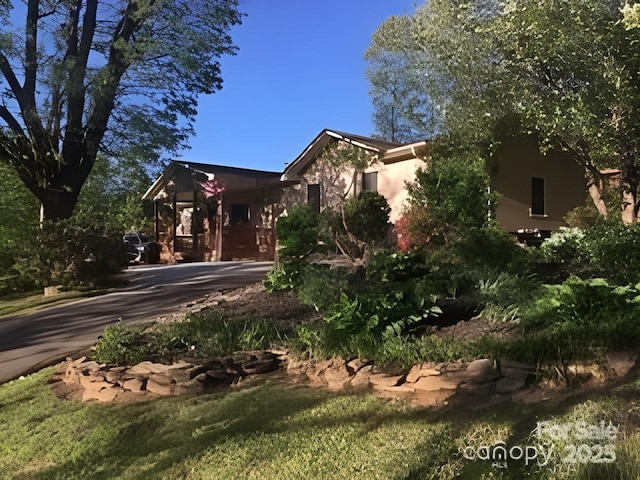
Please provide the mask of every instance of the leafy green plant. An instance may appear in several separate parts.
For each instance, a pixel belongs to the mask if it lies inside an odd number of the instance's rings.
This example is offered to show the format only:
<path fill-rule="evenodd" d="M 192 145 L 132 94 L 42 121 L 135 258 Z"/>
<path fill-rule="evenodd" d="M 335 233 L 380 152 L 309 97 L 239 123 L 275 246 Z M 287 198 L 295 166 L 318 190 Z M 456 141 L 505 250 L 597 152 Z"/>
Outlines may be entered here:
<path fill-rule="evenodd" d="M 188 317 L 185 321 L 168 324 L 157 324 L 150 327 L 117 324 L 106 328 L 98 342 L 93 356 L 95 360 L 103 363 L 130 364 L 145 360 L 166 360 L 171 361 L 177 358 L 202 358 L 226 355 L 235 351 L 264 349 L 270 347 L 272 343 L 283 341 L 275 325 L 263 320 L 253 321 L 245 319 L 225 319 L 215 313 L 200 313 Z"/>
<path fill-rule="evenodd" d="M 295 336 L 289 339 L 288 344 L 300 357 L 307 358 L 318 358 L 323 356 L 323 349 L 322 345 L 321 334 L 317 327 L 309 324 L 302 324 L 297 327 Z"/>
<path fill-rule="evenodd" d="M 299 285 L 301 280 L 301 276 L 305 266 L 304 262 L 297 260 L 291 260 L 281 263 L 278 267 L 274 267 L 269 270 L 263 283 L 264 286 L 268 293 L 272 293 L 278 291 L 286 291 L 296 289 Z"/>
<path fill-rule="evenodd" d="M 108 223 L 101 223 L 99 219 L 74 218 L 57 222 L 46 222 L 36 231 L 32 242 L 25 242 L 14 267 L 23 281 L 38 287 L 61 284 L 66 286 L 93 282 L 101 277 L 119 272 L 125 262 L 125 255 L 122 243 L 122 233 Z"/>
<path fill-rule="evenodd" d="M 423 253 L 418 251 L 406 252 L 406 253 L 384 250 L 375 253 L 371 256 L 366 269 L 367 279 L 380 282 L 401 282 L 423 277 L 430 272 L 430 268 Z"/>
<path fill-rule="evenodd" d="M 349 274 L 346 268 L 342 268 L 330 269 L 328 265 L 315 265 L 311 264 L 306 268 L 302 277 L 301 283 L 297 291 L 298 297 L 303 304 L 311 306 L 320 312 L 326 312 L 335 304 L 339 302 L 341 293 L 347 291 L 349 284 Z"/>
<path fill-rule="evenodd" d="M 96 344 L 96 348 L 93 354 L 93 359 L 101 363 L 116 364 L 134 364 L 143 360 L 148 353 L 148 348 L 149 338 L 144 331 L 144 327 L 128 325 L 122 323 L 118 323 L 105 328 L 101 337 Z"/>
<path fill-rule="evenodd" d="M 628 285 L 622 286 L 612 285 L 602 278 L 583 280 L 577 277 L 571 277 L 559 285 L 545 285 L 541 296 L 524 311 L 522 317 L 524 336 L 520 344 L 515 347 L 520 353 L 528 355 L 527 361 L 544 362 L 555 362 L 558 372 L 568 381 L 567 369 L 570 362 L 576 359 L 597 357 L 604 351 L 612 349 L 637 348 L 640 344 L 640 325 L 637 320 L 640 309 L 640 284 L 632 287 Z"/>
<path fill-rule="evenodd" d="M 316 247 L 318 242 L 319 226 L 319 220 L 318 215 L 309 204 L 298 204 L 291 207 L 286 215 L 279 217 L 277 221 L 277 236 L 281 247 L 278 254 L 283 257 L 294 257 L 307 255 L 313 251 Z"/>
<path fill-rule="evenodd" d="M 478 297 L 482 309 L 479 316 L 490 322 L 514 322 L 518 321 L 523 310 L 534 298 L 539 286 L 535 278 L 531 276 L 525 277 L 504 272 L 481 279 L 478 283 Z"/>
<path fill-rule="evenodd" d="M 323 341 L 327 350 L 343 355 L 352 355 L 356 354 L 371 358 L 384 335 L 403 336 L 412 325 L 442 312 L 435 304 L 435 297 L 425 298 L 418 295 L 413 297 L 402 291 L 397 291 L 392 293 L 382 294 L 357 294 L 351 297 L 343 293 L 340 302 L 333 313 L 324 319 L 323 332 Z"/>

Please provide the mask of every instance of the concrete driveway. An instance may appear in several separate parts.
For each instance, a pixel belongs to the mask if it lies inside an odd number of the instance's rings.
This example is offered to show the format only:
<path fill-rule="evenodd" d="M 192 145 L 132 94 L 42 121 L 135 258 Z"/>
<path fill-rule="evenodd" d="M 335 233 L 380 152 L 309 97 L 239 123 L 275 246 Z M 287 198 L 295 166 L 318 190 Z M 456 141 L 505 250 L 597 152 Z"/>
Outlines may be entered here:
<path fill-rule="evenodd" d="M 127 286 L 104 296 L 84 299 L 23 316 L 18 315 L 0 318 L 0 384 L 93 345 L 105 327 L 121 319 L 126 322 L 148 319 L 170 312 L 180 305 L 197 299 L 212 291 L 236 288 L 261 281 L 271 266 L 271 262 L 222 262 L 218 263 L 196 263 L 173 265 L 156 265 L 129 267 L 123 274 L 130 282 Z"/>

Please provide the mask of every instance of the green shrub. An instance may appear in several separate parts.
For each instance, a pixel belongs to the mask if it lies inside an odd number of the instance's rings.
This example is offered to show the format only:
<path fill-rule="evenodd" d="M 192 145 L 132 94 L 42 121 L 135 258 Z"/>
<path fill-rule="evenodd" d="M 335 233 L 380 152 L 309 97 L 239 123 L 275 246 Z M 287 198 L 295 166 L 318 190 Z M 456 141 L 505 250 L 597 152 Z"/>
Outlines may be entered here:
<path fill-rule="evenodd" d="M 595 278 L 604 278 L 613 283 L 621 285 L 632 285 L 640 281 L 640 256 L 634 254 L 640 250 L 640 224 L 625 225 L 620 222 L 612 221 L 602 221 L 587 230 L 569 229 L 562 229 L 543 242 L 540 248 L 539 255 L 541 262 L 556 269 L 556 278 L 565 279 L 570 275 L 574 275 L 584 279 Z"/>
<path fill-rule="evenodd" d="M 482 310 L 479 316 L 490 322 L 518 321 L 522 312 L 535 297 L 536 293 L 540 287 L 539 283 L 534 276 L 523 276 L 500 272 L 479 281 L 477 294 Z"/>
<path fill-rule="evenodd" d="M 200 313 L 188 317 L 185 321 L 168 324 L 159 324 L 149 327 L 118 324 L 105 328 L 102 336 L 97 343 L 93 357 L 97 362 L 115 364 L 133 364 L 144 360 L 159 361 L 172 361 L 178 358 L 203 358 L 227 355 L 239 350 L 256 350 L 270 347 L 273 342 L 282 340 L 276 327 L 267 321 L 253 321 L 242 319 L 225 319 L 216 313 Z"/>
<path fill-rule="evenodd" d="M 72 218 L 55 222 L 46 222 L 35 233 L 33 242 L 26 241 L 14 267 L 23 281 L 38 287 L 61 284 L 65 286 L 93 282 L 102 277 L 119 272 L 125 263 L 125 254 L 122 244 L 122 233 L 108 224 L 101 223 L 99 219 L 87 220 Z"/>
<path fill-rule="evenodd" d="M 615 349 L 636 348 L 640 345 L 640 324 L 637 320 L 640 310 L 640 284 L 634 287 L 610 285 L 605 279 L 582 280 L 576 277 L 571 277 L 560 285 L 544 285 L 542 294 L 522 315 L 523 325 L 525 329 L 524 344 L 518 347 L 522 352 L 527 352 L 530 360 L 544 361 L 559 360 L 565 364 L 576 358 L 588 358 L 599 352 Z"/>
<path fill-rule="evenodd" d="M 139 362 L 145 359 L 148 355 L 150 349 L 149 345 L 151 338 L 144 331 L 144 327 L 118 323 L 105 328 L 102 335 L 96 344 L 96 348 L 93 354 L 93 359 L 100 363 L 131 365 Z"/>
<path fill-rule="evenodd" d="M 369 358 L 374 357 L 377 348 L 385 335 L 401 336 L 407 333 L 411 326 L 427 318 L 438 315 L 442 311 L 434 305 L 436 296 L 426 298 L 419 285 L 416 285 L 413 295 L 400 291 L 383 294 L 356 294 L 352 297 L 342 293 L 340 303 L 336 305 L 333 313 L 324 319 L 323 330 L 323 343 L 327 351 L 344 356 L 359 355 Z"/>
<path fill-rule="evenodd" d="M 334 305 L 340 301 L 340 295 L 348 290 L 349 282 L 349 275 L 346 268 L 330 269 L 328 265 L 316 265 L 312 264 L 307 267 L 301 277 L 301 283 L 297 291 L 298 298 L 303 304 L 311 306 L 320 312 L 327 312 Z"/>
<path fill-rule="evenodd" d="M 439 245 L 446 244 L 458 237 L 461 231 L 470 228 L 479 228 L 485 226 L 494 215 L 496 195 L 489 190 L 490 179 L 481 156 L 477 152 L 459 151 L 443 141 L 434 144 L 432 156 L 426 167 L 417 171 L 415 181 L 407 184 L 409 196 L 409 208 L 406 213 L 409 220 L 409 230 L 414 241 L 421 240 L 430 245 Z"/>
<path fill-rule="evenodd" d="M 267 292 L 272 293 L 278 291 L 286 291 L 296 289 L 300 284 L 303 272 L 306 264 L 300 260 L 296 259 L 283 262 L 277 267 L 273 267 L 269 270 L 263 283 Z"/>
<path fill-rule="evenodd" d="M 459 238 L 452 242 L 453 249 L 463 260 L 467 268 L 475 268 L 482 271 L 493 270 L 517 272 L 529 271 L 527 251 L 518 245 L 512 236 L 497 226 L 488 226 L 480 228 L 472 227 L 461 232 Z"/>
<path fill-rule="evenodd" d="M 382 244 L 385 240 L 389 226 L 389 216 L 391 209 L 385 197 L 378 193 L 371 191 L 363 191 L 356 195 L 351 197 L 344 203 L 344 210 L 345 222 L 349 230 L 356 238 L 369 244 Z"/>
<path fill-rule="evenodd" d="M 315 249 L 318 243 L 319 223 L 318 215 L 309 204 L 299 204 L 291 207 L 286 215 L 278 218 L 277 223 L 277 235 L 279 243 L 281 247 L 278 254 L 283 257 L 295 257 L 307 255 Z"/>
<path fill-rule="evenodd" d="M 400 282 L 423 277 L 430 272 L 430 268 L 423 253 L 418 251 L 414 251 L 405 253 L 401 253 L 385 250 L 373 254 L 370 258 L 366 268 L 367 279 L 371 281 L 384 282 Z"/>
<path fill-rule="evenodd" d="M 640 255 L 636 254 L 640 251 L 640 224 L 625 225 L 619 222 L 603 222 L 586 231 L 584 239 L 585 247 L 581 260 L 589 267 L 587 273 L 580 275 L 585 279 L 587 274 L 592 277 L 602 277 L 618 285 L 635 284 L 640 280 Z"/>

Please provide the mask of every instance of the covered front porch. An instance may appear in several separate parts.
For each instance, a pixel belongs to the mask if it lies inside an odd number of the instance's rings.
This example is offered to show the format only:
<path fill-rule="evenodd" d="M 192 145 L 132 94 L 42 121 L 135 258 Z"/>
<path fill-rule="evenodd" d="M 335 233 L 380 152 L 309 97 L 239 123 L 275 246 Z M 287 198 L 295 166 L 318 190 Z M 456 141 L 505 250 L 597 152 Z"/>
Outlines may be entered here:
<path fill-rule="evenodd" d="M 280 200 L 283 187 L 290 183 L 280 181 L 280 173 L 187 162 L 173 161 L 167 169 L 146 192 L 142 199 L 154 201 L 154 236 L 161 246 L 161 262 L 248 260 L 273 261 L 275 254 L 275 221 L 281 212 Z"/>

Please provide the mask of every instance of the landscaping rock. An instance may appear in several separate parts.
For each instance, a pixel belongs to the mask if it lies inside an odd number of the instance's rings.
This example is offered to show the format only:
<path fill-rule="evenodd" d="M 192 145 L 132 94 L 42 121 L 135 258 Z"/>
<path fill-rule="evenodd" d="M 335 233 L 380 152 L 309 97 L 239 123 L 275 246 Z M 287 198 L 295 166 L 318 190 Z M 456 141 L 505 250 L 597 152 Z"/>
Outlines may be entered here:
<path fill-rule="evenodd" d="M 480 359 L 472 362 L 468 365 L 463 376 L 464 383 L 485 383 L 493 381 L 499 378 L 500 376 L 499 372 L 493 367 L 493 362 L 488 359 Z"/>
<path fill-rule="evenodd" d="M 376 390 L 386 391 L 391 387 L 396 387 L 399 383 L 402 377 L 403 376 L 390 376 L 386 374 L 382 373 L 375 373 L 370 375 L 369 382 L 373 389 Z"/>
<path fill-rule="evenodd" d="M 609 367 L 614 371 L 616 376 L 620 377 L 624 377 L 631 369 L 636 364 L 637 358 L 637 353 L 620 351 L 618 352 L 610 352 L 606 355 Z"/>
<path fill-rule="evenodd" d="M 359 369 L 350 379 L 349 384 L 352 389 L 360 391 L 368 389 L 370 384 L 370 379 L 372 368 L 370 364 Z"/>
<path fill-rule="evenodd" d="M 522 389 L 526 386 L 527 380 L 527 374 L 523 375 L 511 375 L 500 379 L 496 382 L 495 387 L 495 392 L 499 394 L 512 393 L 518 391 Z"/>
<path fill-rule="evenodd" d="M 327 385 L 328 389 L 335 391 L 343 389 L 351 380 L 351 376 L 345 364 L 339 364 L 326 369 L 322 374 L 322 376 Z"/>
<path fill-rule="evenodd" d="M 483 383 L 461 383 L 458 387 L 459 393 L 469 395 L 488 396 L 496 392 L 496 382 L 485 382 Z"/>
<path fill-rule="evenodd" d="M 145 388 L 146 381 L 141 378 L 133 378 L 128 380 L 123 381 L 121 385 L 123 389 L 135 392 L 142 392 Z"/>
<path fill-rule="evenodd" d="M 438 390 L 434 391 L 420 390 L 416 389 L 412 401 L 415 406 L 428 407 L 432 407 L 446 405 L 451 398 L 455 395 L 456 390 Z"/>
<path fill-rule="evenodd" d="M 415 383 L 419 378 L 427 376 L 436 376 L 441 374 L 441 371 L 437 369 L 435 364 L 431 363 L 422 363 L 424 364 L 415 365 L 411 368 L 406 377 L 406 383 Z"/>
<path fill-rule="evenodd" d="M 121 388 L 110 385 L 111 386 L 98 390 L 85 389 L 82 396 L 82 400 L 85 401 L 95 400 L 101 402 L 111 402 L 121 393 L 125 391 Z"/>
<path fill-rule="evenodd" d="M 356 358 L 346 363 L 346 368 L 350 375 L 355 375 L 360 369 L 366 365 L 366 363 L 360 359 Z"/>
<path fill-rule="evenodd" d="M 157 394 L 165 396 L 172 394 L 173 386 L 170 381 L 164 376 L 158 374 L 154 374 L 147 379 L 146 386 L 146 391 Z"/>
<path fill-rule="evenodd" d="M 459 380 L 445 375 L 439 376 L 430 376 L 420 377 L 416 382 L 412 384 L 416 391 L 428 391 L 451 390 L 455 391 L 457 388 L 460 382 Z"/>

